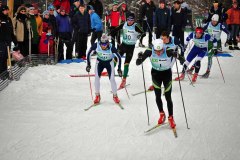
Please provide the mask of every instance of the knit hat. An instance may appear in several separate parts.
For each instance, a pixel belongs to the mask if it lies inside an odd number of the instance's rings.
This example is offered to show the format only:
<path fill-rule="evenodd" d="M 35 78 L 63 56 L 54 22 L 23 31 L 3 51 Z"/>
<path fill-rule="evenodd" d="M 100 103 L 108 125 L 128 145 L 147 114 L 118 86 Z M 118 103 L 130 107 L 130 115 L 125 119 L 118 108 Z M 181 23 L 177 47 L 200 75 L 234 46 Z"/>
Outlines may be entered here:
<path fill-rule="evenodd" d="M 47 10 L 42 13 L 43 15 L 43 17 L 46 17 L 44 16 L 48 14 L 49 16 L 49 11 Z"/>
<path fill-rule="evenodd" d="M 13 49 L 13 51 L 19 51 L 21 49 L 17 46 L 16 45 Z"/>
<path fill-rule="evenodd" d="M 48 10 L 54 10 L 55 9 L 53 5 L 52 4 L 48 6 Z"/>
<path fill-rule="evenodd" d="M 80 2 L 80 0 L 73 0 L 73 3 L 78 2 Z"/>
<path fill-rule="evenodd" d="M 94 10 L 93 6 L 92 5 L 88 5 L 88 10 Z"/>
<path fill-rule="evenodd" d="M 22 6 L 20 6 L 17 11 L 18 14 L 20 11 L 25 10 L 26 12 L 26 7 Z"/>
<path fill-rule="evenodd" d="M 135 20 L 135 14 L 134 13 L 130 13 L 127 18 L 127 20 L 131 20 L 129 21 L 134 20 Z"/>
<path fill-rule="evenodd" d="M 177 0 L 172 3 L 174 4 L 180 4 L 182 3 L 178 0 Z"/>
<path fill-rule="evenodd" d="M 4 5 L 3 4 L 0 8 L 0 10 L 1 12 L 5 10 L 9 10 L 8 6 Z"/>
<path fill-rule="evenodd" d="M 65 7 L 61 6 L 60 9 L 60 11 L 65 11 Z"/>
<path fill-rule="evenodd" d="M 218 0 L 214 0 L 213 3 L 219 3 Z"/>

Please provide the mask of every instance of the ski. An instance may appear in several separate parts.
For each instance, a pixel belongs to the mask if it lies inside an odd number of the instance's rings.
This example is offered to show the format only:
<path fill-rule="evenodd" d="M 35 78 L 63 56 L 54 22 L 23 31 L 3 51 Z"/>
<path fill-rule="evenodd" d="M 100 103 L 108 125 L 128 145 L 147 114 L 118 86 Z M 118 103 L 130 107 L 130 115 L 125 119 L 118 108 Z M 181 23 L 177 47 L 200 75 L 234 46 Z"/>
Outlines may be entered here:
<path fill-rule="evenodd" d="M 116 103 L 123 111 L 124 109 L 124 108 L 121 103 Z"/>
<path fill-rule="evenodd" d="M 84 109 L 84 111 L 87 111 L 92 108 L 96 106 L 100 105 L 100 103 L 95 103 L 89 106 L 89 107 Z"/>
<path fill-rule="evenodd" d="M 132 94 L 132 96 L 135 96 L 140 94 L 145 93 L 145 91 L 142 91 Z M 154 90 L 146 90 L 146 92 L 151 92 Z"/>
<path fill-rule="evenodd" d="M 90 77 L 88 76 L 93 77 L 96 75 L 94 74 L 88 74 L 90 75 L 86 74 L 78 74 L 74 75 L 68 75 L 71 77 Z M 103 72 L 102 71 L 101 76 L 108 76 L 107 72 Z"/>
<path fill-rule="evenodd" d="M 148 133 L 154 130 L 163 126 L 167 125 L 169 123 L 164 122 L 166 123 L 160 124 L 158 124 L 149 129 L 143 132 L 147 134 Z"/>

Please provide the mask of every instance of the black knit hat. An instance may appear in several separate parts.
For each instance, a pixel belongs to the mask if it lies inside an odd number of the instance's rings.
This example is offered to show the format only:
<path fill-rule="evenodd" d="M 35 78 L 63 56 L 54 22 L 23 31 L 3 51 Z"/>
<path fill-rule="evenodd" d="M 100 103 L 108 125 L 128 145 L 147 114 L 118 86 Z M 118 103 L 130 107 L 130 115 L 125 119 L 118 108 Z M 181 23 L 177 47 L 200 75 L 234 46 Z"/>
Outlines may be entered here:
<path fill-rule="evenodd" d="M 182 3 L 178 0 L 177 0 L 172 3 L 174 4 L 180 4 Z"/>
<path fill-rule="evenodd" d="M 9 10 L 9 7 L 5 5 L 3 5 L 0 7 L 0 11 Z"/>

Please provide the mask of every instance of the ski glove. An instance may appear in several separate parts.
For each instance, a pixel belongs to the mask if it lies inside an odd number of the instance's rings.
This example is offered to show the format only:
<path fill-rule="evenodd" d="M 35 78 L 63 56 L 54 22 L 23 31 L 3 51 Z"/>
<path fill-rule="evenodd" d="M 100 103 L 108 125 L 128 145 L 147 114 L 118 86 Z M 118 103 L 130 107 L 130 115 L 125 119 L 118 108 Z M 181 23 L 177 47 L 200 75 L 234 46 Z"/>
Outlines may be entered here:
<path fill-rule="evenodd" d="M 88 72 L 90 72 L 91 66 L 89 65 L 87 65 L 86 70 Z"/>
<path fill-rule="evenodd" d="M 213 48 L 213 51 L 214 55 L 217 55 L 218 53 L 217 49 L 215 48 Z"/>
<path fill-rule="evenodd" d="M 138 59 L 142 59 L 143 57 L 143 52 L 139 52 L 138 55 Z"/>
<path fill-rule="evenodd" d="M 118 72 L 119 77 L 122 77 L 122 70 L 120 69 L 117 70 Z"/>

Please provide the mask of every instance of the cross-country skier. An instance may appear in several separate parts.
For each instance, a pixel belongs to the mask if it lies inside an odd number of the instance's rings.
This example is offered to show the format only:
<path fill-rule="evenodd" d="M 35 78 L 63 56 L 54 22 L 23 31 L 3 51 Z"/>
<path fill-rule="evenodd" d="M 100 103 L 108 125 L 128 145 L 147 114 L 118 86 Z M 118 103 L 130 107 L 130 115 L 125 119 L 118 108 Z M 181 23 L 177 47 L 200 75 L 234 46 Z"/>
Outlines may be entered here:
<path fill-rule="evenodd" d="M 219 22 L 219 16 L 218 14 L 214 14 L 211 19 L 211 22 L 208 22 L 203 28 L 203 30 L 215 38 L 216 38 L 217 42 L 217 50 L 220 51 L 222 50 L 221 41 L 221 33 L 222 31 L 226 33 L 227 35 L 227 40 L 228 42 L 230 33 L 227 29 L 223 24 Z M 204 73 L 202 77 L 204 78 L 208 78 L 209 76 L 212 65 L 212 59 L 214 54 L 213 47 L 213 43 L 210 41 L 209 40 L 208 47 L 208 63 L 206 73 Z M 194 70 L 194 64 L 192 68 L 191 66 L 190 72 Z"/>
<path fill-rule="evenodd" d="M 126 80 L 129 70 L 129 65 L 133 56 L 134 51 L 136 42 L 137 41 L 139 36 L 143 35 L 144 33 L 143 29 L 141 28 L 139 24 L 135 22 L 135 14 L 133 13 L 129 13 L 128 17 L 126 22 L 121 24 L 120 26 L 113 30 L 110 34 L 111 34 L 114 32 L 120 32 L 118 31 L 122 29 L 123 31 L 123 37 L 122 42 L 119 48 L 119 52 L 122 57 L 126 52 L 126 58 L 124 63 L 124 67 L 123 78 L 119 88 L 124 88 L 126 84 Z"/>
<path fill-rule="evenodd" d="M 146 49 L 144 53 L 140 52 L 138 55 L 138 60 L 137 58 L 136 64 L 139 65 L 148 57 L 150 57 L 150 59 L 152 66 L 151 74 L 152 76 L 152 81 L 154 86 L 154 90 L 156 98 L 156 102 L 160 113 L 160 117 L 158 121 L 158 124 L 162 124 L 165 122 L 166 116 L 163 109 L 163 104 L 161 98 L 161 87 L 162 83 L 163 83 L 165 90 L 164 89 L 165 96 L 167 103 L 169 117 L 168 118 L 169 123 L 171 127 L 171 128 L 175 128 L 176 125 L 174 121 L 173 114 L 173 104 L 171 96 L 172 88 L 172 71 L 171 69 L 175 61 L 175 57 L 179 56 L 178 55 L 176 51 L 172 48 L 168 46 L 163 43 L 163 40 L 159 39 L 155 39 L 157 40 L 154 40 L 152 49 L 148 48 L 149 49 Z"/>
<path fill-rule="evenodd" d="M 188 43 L 191 39 L 192 41 L 190 45 L 190 51 L 184 63 L 182 73 L 180 76 L 180 77 L 175 78 L 175 80 L 183 80 L 185 77 L 185 71 L 187 70 L 188 66 L 195 57 L 196 57 L 195 62 L 195 72 L 192 78 L 192 82 L 196 82 L 201 65 L 201 61 L 204 57 L 207 52 L 208 45 L 208 41 L 209 42 L 213 43 L 213 49 L 212 49 L 214 54 L 217 54 L 217 42 L 216 38 L 215 38 L 209 34 L 205 33 L 204 32 L 202 27 L 197 27 L 195 30 L 195 32 L 190 33 L 186 40 Z"/>
<path fill-rule="evenodd" d="M 161 35 L 161 39 L 162 39 L 165 46 L 170 47 L 170 48 L 175 50 L 176 49 L 179 47 L 181 51 L 181 53 L 178 58 L 181 64 L 183 64 L 185 60 L 186 59 L 182 56 L 180 55 L 184 55 L 184 48 L 181 44 L 179 40 L 180 39 L 175 38 L 174 36 L 170 36 L 168 32 L 164 31 L 163 31 Z M 148 90 L 154 90 L 154 86 L 153 85 L 149 87 Z"/>
<path fill-rule="evenodd" d="M 118 59 L 118 73 L 120 77 L 122 77 L 121 62 L 121 58 L 117 51 L 117 50 L 109 41 L 109 36 L 108 36 L 105 34 L 103 34 L 101 38 L 100 42 L 95 43 L 90 49 L 87 56 L 87 64 L 86 71 L 89 72 L 90 72 L 91 66 L 91 61 L 90 63 L 91 57 L 91 55 L 95 52 L 96 52 L 97 58 L 95 68 L 95 90 L 96 96 L 94 102 L 94 104 L 100 103 L 100 98 L 101 100 L 100 93 L 100 79 L 102 71 L 103 71 L 105 67 L 108 73 L 111 84 L 112 91 L 113 95 L 113 99 L 115 103 L 120 103 L 120 101 L 117 95 L 117 87 L 115 79 L 114 68 L 114 57 L 117 57 Z"/>

